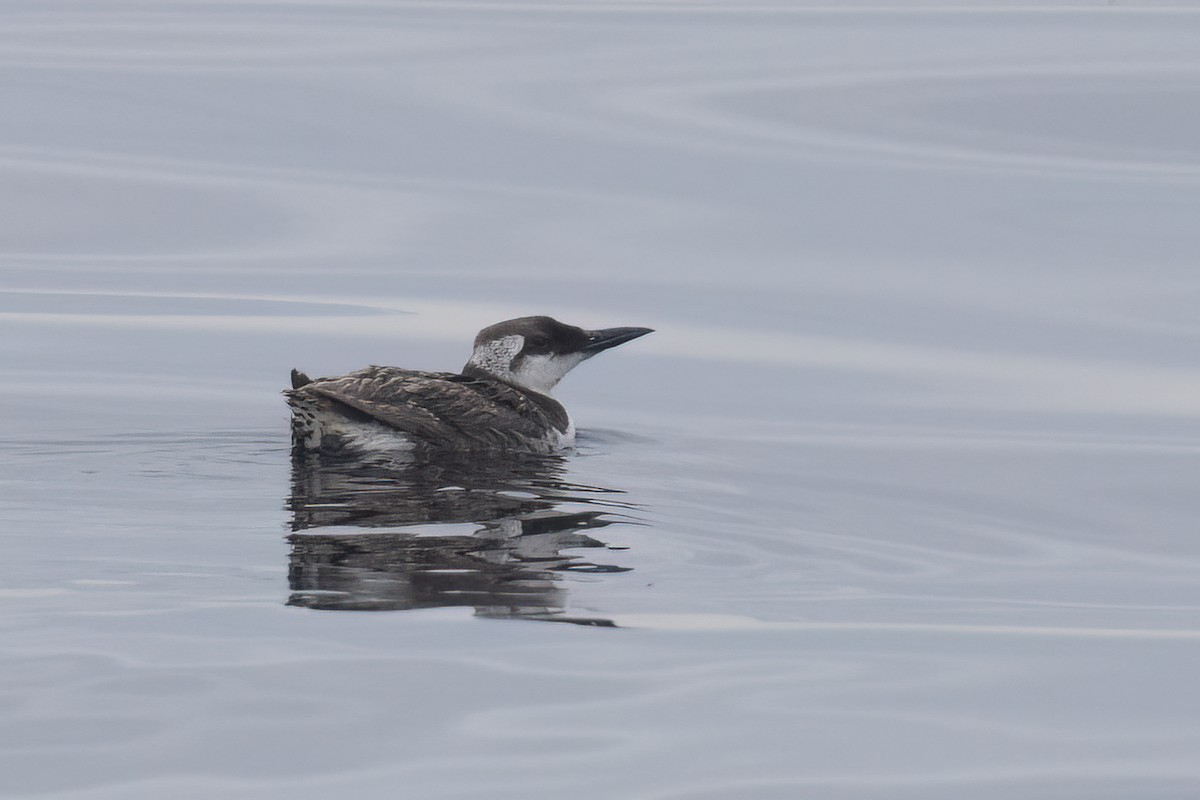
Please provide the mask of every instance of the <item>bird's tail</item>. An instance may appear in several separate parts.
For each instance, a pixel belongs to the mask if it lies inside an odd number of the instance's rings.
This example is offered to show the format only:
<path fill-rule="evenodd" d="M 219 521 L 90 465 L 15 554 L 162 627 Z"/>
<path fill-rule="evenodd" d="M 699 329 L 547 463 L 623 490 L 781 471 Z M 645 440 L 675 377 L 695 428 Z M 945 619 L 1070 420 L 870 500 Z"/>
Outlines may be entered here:
<path fill-rule="evenodd" d="M 291 369 L 291 384 L 293 389 L 298 389 L 308 384 L 313 382 L 310 377 L 296 369 Z"/>

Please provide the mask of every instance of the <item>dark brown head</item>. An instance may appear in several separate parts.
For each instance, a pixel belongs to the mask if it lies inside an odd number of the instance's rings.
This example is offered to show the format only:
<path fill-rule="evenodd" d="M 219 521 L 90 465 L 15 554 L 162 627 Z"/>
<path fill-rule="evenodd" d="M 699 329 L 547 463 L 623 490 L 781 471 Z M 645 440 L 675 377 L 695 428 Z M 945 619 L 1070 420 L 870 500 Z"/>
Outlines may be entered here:
<path fill-rule="evenodd" d="M 565 324 L 546 316 L 531 316 L 504 321 L 482 329 L 475 339 L 474 350 L 465 370 L 479 370 L 512 384 L 547 395 L 566 373 L 583 361 L 602 351 L 652 332 L 650 328 L 630 327 L 588 330 Z"/>

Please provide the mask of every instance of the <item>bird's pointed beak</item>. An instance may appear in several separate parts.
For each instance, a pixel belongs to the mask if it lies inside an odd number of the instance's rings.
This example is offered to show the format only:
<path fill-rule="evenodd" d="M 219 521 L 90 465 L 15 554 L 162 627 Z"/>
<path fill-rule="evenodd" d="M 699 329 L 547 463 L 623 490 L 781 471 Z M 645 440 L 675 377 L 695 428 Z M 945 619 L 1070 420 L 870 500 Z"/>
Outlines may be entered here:
<path fill-rule="evenodd" d="M 588 331 L 588 341 L 580 350 L 586 359 L 598 353 L 653 332 L 653 329 L 640 327 L 620 327 Z"/>

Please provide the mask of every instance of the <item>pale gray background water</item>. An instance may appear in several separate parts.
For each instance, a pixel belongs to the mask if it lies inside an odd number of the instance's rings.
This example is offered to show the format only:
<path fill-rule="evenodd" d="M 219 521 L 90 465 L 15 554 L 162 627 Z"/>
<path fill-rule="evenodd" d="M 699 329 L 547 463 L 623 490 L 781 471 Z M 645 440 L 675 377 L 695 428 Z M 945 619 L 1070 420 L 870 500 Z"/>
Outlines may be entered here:
<path fill-rule="evenodd" d="M 0 795 L 25 798 L 936 798 L 1192 798 L 1200 794 L 1199 372 L 1200 292 L 1200 13 L 1195 5 L 945 3 L 939 6 L 695 3 L 6 2 L 0 14 L 0 521 Z M 323 375 L 374 363 L 453 370 L 481 325 L 532 312 L 587 326 L 652 325 L 660 332 L 586 364 L 559 391 L 584 431 L 568 480 L 622 491 L 631 515 L 594 535 L 612 548 L 585 557 L 629 571 L 558 575 L 567 614 L 616 622 L 623 630 L 483 618 L 468 607 L 369 613 L 287 607 L 289 465 L 282 388 L 292 365 Z"/>

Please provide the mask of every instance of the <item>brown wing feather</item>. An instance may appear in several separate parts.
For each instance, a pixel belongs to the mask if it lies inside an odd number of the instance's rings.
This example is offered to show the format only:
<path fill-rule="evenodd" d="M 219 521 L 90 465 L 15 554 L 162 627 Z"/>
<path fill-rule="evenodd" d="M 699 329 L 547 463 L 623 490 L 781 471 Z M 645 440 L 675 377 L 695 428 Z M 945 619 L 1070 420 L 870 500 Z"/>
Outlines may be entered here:
<path fill-rule="evenodd" d="M 544 439 L 550 429 L 567 430 L 566 411 L 552 398 L 536 397 L 496 380 L 471 378 L 450 373 L 421 372 L 390 367 L 369 367 L 337 378 L 317 379 L 292 392 L 328 398 L 366 415 L 383 424 L 435 444 L 454 446 L 465 442 L 488 447 L 528 445 L 532 441 Z"/>

